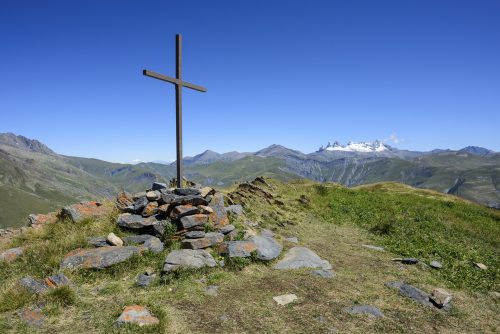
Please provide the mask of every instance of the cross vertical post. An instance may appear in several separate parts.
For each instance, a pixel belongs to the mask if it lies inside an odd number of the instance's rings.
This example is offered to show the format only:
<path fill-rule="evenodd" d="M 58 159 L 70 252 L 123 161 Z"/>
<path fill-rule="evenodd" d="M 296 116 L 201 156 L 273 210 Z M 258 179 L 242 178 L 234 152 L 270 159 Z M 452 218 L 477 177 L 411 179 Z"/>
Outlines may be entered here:
<path fill-rule="evenodd" d="M 177 175 L 177 187 L 180 188 L 182 187 L 183 170 L 182 165 L 182 93 L 182 87 L 185 87 L 202 92 L 208 91 L 205 87 L 199 86 L 182 80 L 182 38 L 181 34 L 176 34 L 176 77 L 174 78 L 151 71 L 147 70 L 143 70 L 143 75 L 174 84 L 176 93 L 176 148 L 177 170 L 176 177 Z"/>

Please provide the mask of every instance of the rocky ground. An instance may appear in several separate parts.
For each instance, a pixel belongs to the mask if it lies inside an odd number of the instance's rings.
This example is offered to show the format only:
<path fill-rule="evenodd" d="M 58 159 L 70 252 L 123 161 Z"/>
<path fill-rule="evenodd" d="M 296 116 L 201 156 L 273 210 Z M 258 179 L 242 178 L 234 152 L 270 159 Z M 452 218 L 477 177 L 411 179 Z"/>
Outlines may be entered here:
<path fill-rule="evenodd" d="M 495 333 L 498 327 L 498 253 L 499 213 L 436 193 L 396 188 L 392 190 L 399 199 L 409 195 L 414 206 L 431 204 L 420 200 L 454 203 L 467 209 L 452 211 L 459 226 L 474 223 L 478 214 L 485 229 L 491 229 L 482 256 L 468 252 L 444 255 L 420 245 L 412 239 L 391 238 L 391 232 L 379 232 L 384 225 L 370 228 L 356 224 L 357 219 L 381 221 L 387 218 L 373 209 L 348 215 L 354 204 L 347 203 L 336 185 L 319 185 L 304 180 L 286 184 L 258 177 L 254 182 L 240 184 L 227 194 L 191 183 L 184 188 L 171 188 L 161 183 L 153 183 L 151 189 L 137 194 L 120 193 L 114 203 L 85 202 L 66 207 L 57 212 L 29 217 L 29 229 L 4 231 L 0 241 L 0 283 L 2 287 L 0 306 L 0 332 L 85 332 L 223 333 L 345 333 L 390 332 Z M 432 245 L 443 237 L 437 228 L 425 245 Z M 393 210 L 393 217 L 400 215 L 388 197 L 384 212 Z M 385 195 L 375 194 L 368 198 L 376 200 Z M 340 203 L 343 214 L 334 212 Z"/>

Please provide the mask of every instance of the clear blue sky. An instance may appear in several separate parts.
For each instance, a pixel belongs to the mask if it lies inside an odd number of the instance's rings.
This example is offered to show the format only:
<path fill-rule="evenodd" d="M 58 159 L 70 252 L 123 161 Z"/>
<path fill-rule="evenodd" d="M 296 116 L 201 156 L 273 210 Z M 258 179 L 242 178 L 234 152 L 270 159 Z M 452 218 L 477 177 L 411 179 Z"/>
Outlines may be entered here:
<path fill-rule="evenodd" d="M 421 0 L 367 1 L 92 1 L 12 1 L 0 4 L 0 132 L 12 132 L 41 140 L 59 153 L 98 158 L 111 161 L 154 160 L 173 160 L 175 156 L 175 99 L 172 85 L 141 76 L 143 67 L 174 76 L 175 33 L 181 32 L 184 38 L 184 79 L 208 87 L 207 93 L 184 90 L 184 155 L 193 155 L 208 149 L 219 151 L 254 151 L 275 143 L 310 153 L 328 141 L 387 139 L 394 134 L 402 140 L 395 147 L 421 150 L 479 145 L 500 151 L 500 0 L 459 1 Z"/>

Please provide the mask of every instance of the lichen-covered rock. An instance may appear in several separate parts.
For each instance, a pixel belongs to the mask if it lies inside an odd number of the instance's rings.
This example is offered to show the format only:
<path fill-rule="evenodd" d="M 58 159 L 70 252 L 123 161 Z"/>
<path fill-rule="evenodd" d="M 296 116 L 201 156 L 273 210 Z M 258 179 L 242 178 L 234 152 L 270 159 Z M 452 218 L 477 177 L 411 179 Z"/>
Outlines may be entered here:
<path fill-rule="evenodd" d="M 262 236 L 256 235 L 258 236 L 252 236 L 247 240 L 254 243 L 257 249 L 257 258 L 264 261 L 269 261 L 274 259 L 278 257 L 281 253 L 282 249 L 282 245 L 277 242 L 276 240 L 271 237 Z"/>
<path fill-rule="evenodd" d="M 109 214 L 111 210 L 107 207 L 98 202 L 92 201 L 88 202 L 84 202 L 77 204 L 75 204 L 65 207 L 61 210 L 60 217 L 64 219 L 66 218 L 71 220 L 72 222 L 77 223 L 90 218 L 97 218 Z"/>
<path fill-rule="evenodd" d="M 118 209 L 123 212 L 132 212 L 133 210 L 133 206 L 134 200 L 132 196 L 129 193 L 125 192 L 120 192 L 117 196 L 115 204 Z"/>
<path fill-rule="evenodd" d="M 201 226 L 205 225 L 208 221 L 208 216 L 203 214 L 194 214 L 196 215 L 185 216 L 180 219 L 180 223 L 183 229 L 189 229 L 196 226 Z"/>
<path fill-rule="evenodd" d="M 50 212 L 52 213 L 44 214 L 30 214 L 28 218 L 28 226 L 32 227 L 33 228 L 38 228 L 42 226 L 48 224 L 55 223 L 59 220 L 58 219 L 59 212 Z"/>
<path fill-rule="evenodd" d="M 145 218 L 140 215 L 133 214 L 127 213 L 123 213 L 118 216 L 117 223 L 120 228 L 133 231 L 144 233 L 151 232 L 154 225 L 157 221 L 155 217 L 151 217 Z"/>
<path fill-rule="evenodd" d="M 106 246 L 108 247 L 103 247 L 91 249 L 77 249 L 67 254 L 61 262 L 61 268 L 71 268 L 69 269 L 82 268 L 86 269 L 91 268 L 103 269 L 127 260 L 134 255 L 138 254 L 142 251 L 141 248 L 132 246 L 125 246 L 121 247 L 117 246 Z"/>
<path fill-rule="evenodd" d="M 159 207 L 158 202 L 149 202 L 144 208 L 142 211 L 141 215 L 144 217 L 149 217 L 154 215 L 158 213 L 159 211 Z"/>
<path fill-rule="evenodd" d="M 180 268 L 189 269 L 197 269 L 205 267 L 213 267 L 217 266 L 217 263 L 210 253 L 208 251 L 204 250 L 180 249 L 182 250 L 174 250 L 169 253 L 165 260 L 163 271 L 166 272 L 171 272 L 176 270 Z"/>
<path fill-rule="evenodd" d="M 40 328 L 44 325 L 46 318 L 45 314 L 43 313 L 41 308 L 34 306 L 36 307 L 32 307 L 24 309 L 18 312 L 20 319 L 28 325 L 33 327 Z"/>
<path fill-rule="evenodd" d="M 252 253 L 257 250 L 256 246 L 253 242 L 247 241 L 228 241 L 228 242 L 221 243 L 217 249 L 219 254 L 231 257 L 250 257 Z"/>
<path fill-rule="evenodd" d="M 19 285 L 20 285 L 25 288 L 29 292 L 38 294 L 42 293 L 48 289 L 48 286 L 42 281 L 36 280 L 31 277 L 25 277 L 19 280 Z"/>
<path fill-rule="evenodd" d="M 210 247 L 212 244 L 210 240 L 206 238 L 199 238 L 195 239 L 186 239 L 182 240 L 182 248 L 189 249 L 202 249 Z"/>
<path fill-rule="evenodd" d="M 127 324 L 135 324 L 141 327 L 144 326 L 156 325 L 159 324 L 159 319 L 155 317 L 151 314 L 149 310 L 142 306 L 138 305 L 133 305 L 131 306 L 127 306 L 116 321 L 116 324 L 119 326 Z"/>
<path fill-rule="evenodd" d="M 285 254 L 284 258 L 277 263 L 274 267 L 276 269 L 288 269 L 311 268 L 320 268 L 326 270 L 330 270 L 332 268 L 329 262 L 320 258 L 316 253 L 309 249 L 305 247 L 293 247 Z"/>
<path fill-rule="evenodd" d="M 53 275 L 46 278 L 44 282 L 48 287 L 53 288 L 58 287 L 71 285 L 71 282 L 64 274 L 60 273 L 59 274 Z"/>
<path fill-rule="evenodd" d="M 23 253 L 23 248 L 21 247 L 15 247 L 17 248 L 13 248 L 6 250 L 1 253 L 0 254 L 0 262 L 11 262 L 15 260 L 20 257 Z"/>

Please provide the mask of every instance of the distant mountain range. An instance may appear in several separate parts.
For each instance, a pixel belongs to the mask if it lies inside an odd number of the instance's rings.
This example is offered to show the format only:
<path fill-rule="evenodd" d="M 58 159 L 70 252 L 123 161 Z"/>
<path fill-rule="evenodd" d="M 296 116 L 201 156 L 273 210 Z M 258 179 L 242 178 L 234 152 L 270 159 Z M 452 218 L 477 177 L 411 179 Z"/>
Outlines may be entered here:
<path fill-rule="evenodd" d="M 385 181 L 401 182 L 415 187 L 426 188 L 456 195 L 488 206 L 500 208 L 500 153 L 483 148 L 471 146 L 458 150 L 435 150 L 428 152 L 417 152 L 397 149 L 379 141 L 342 144 L 336 142 L 308 155 L 276 144 L 255 152 L 237 152 L 219 153 L 208 150 L 196 156 L 184 158 L 185 174 L 187 178 L 203 184 L 226 188 L 234 183 L 251 180 L 260 175 L 273 177 L 282 180 L 305 178 L 321 181 L 337 182 L 349 186 Z M 59 155 L 39 141 L 4 132 L 0 137 L 0 227 L 19 225 L 30 212 L 46 212 L 66 204 L 93 198 L 111 197 L 122 189 L 132 192 L 142 190 L 156 180 L 167 181 L 175 176 L 175 164 L 154 163 L 122 164 L 93 159 Z"/>

